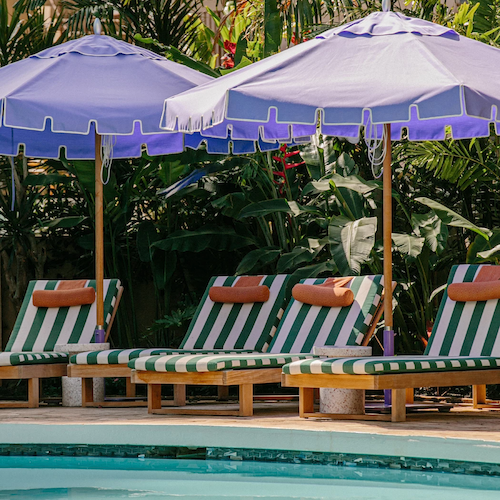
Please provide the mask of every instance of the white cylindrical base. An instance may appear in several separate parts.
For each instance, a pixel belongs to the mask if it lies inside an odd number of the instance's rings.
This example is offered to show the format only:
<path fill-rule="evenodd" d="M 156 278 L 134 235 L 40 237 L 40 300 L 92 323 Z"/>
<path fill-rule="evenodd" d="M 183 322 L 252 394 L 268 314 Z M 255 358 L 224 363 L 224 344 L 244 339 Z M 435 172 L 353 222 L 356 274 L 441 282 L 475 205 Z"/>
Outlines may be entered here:
<path fill-rule="evenodd" d="M 328 414 L 342 414 L 363 415 L 365 412 L 365 391 L 356 389 L 346 389 L 320 388 L 320 412 Z M 344 358 L 351 357 L 360 357 L 371 356 L 372 352 L 372 348 L 368 346 L 314 346 L 313 351 L 315 355 L 330 357 Z"/>
<path fill-rule="evenodd" d="M 62 377 L 62 406 L 67 407 L 77 407 L 82 406 L 82 379 L 78 377 Z M 93 392 L 94 396 L 93 400 L 96 402 L 104 401 L 104 378 L 93 378 Z"/>
<path fill-rule="evenodd" d="M 324 388 L 320 388 L 320 413 L 337 414 L 344 414 L 363 415 L 365 412 L 365 391 L 363 390 L 340 389 Z"/>

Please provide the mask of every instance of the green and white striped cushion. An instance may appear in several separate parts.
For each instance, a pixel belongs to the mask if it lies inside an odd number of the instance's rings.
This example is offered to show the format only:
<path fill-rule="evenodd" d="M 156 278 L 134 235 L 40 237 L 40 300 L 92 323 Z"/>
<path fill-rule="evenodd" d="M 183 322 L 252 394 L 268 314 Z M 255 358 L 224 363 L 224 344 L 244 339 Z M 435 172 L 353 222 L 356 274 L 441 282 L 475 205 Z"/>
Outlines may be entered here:
<path fill-rule="evenodd" d="M 5 350 L 11 352 L 53 351 L 56 344 L 80 343 L 92 343 L 96 322 L 96 301 L 90 305 L 55 308 L 36 308 L 32 302 L 32 295 L 35 290 L 55 290 L 59 282 L 58 280 L 38 280 L 30 282 L 20 311 Z M 104 283 L 104 307 L 105 329 L 109 323 L 116 302 L 120 281 L 116 279 L 106 279 Z M 87 286 L 95 287 L 95 279 L 87 282 Z"/>
<path fill-rule="evenodd" d="M 48 352 L 28 352 L 22 353 L 0 352 L 0 366 L 7 366 L 26 365 L 39 364 L 62 363 L 66 363 L 68 360 L 68 355 L 64 353 Z"/>
<path fill-rule="evenodd" d="M 348 285 L 354 292 L 354 303 L 348 307 L 327 307 L 315 306 L 302 303 L 292 298 L 280 323 L 269 349 L 269 353 L 306 353 L 312 351 L 313 346 L 338 345 L 359 345 L 368 329 L 380 300 L 383 289 L 383 276 L 379 275 L 354 277 Z M 313 284 L 321 284 L 327 279 L 303 279 L 300 283 Z"/>
<path fill-rule="evenodd" d="M 445 290 L 438 312 L 433 330 L 424 354 L 435 356 L 500 356 L 500 300 L 491 300 L 479 302 L 456 302 L 450 299 Z M 452 268 L 448 279 L 448 283 L 472 282 L 483 265 L 457 265 Z"/>
<path fill-rule="evenodd" d="M 270 296 L 268 301 L 261 303 L 235 304 L 228 303 L 224 304 L 213 302 L 209 297 L 209 289 L 213 286 L 234 286 L 241 277 L 213 277 L 210 281 L 185 337 L 181 343 L 180 348 L 188 350 L 209 349 L 221 349 L 225 350 L 242 349 L 265 352 L 276 330 L 277 325 L 283 313 L 286 297 L 286 283 L 289 279 L 289 275 L 264 276 L 260 284 L 268 286 L 270 290 Z"/>
<path fill-rule="evenodd" d="M 468 370 L 487 369 L 500 367 L 500 357 L 478 357 L 466 356 L 446 357 L 420 355 L 422 356 L 367 357 L 363 358 L 333 358 L 298 361 L 283 366 L 283 373 L 292 375 L 301 374 L 376 374 L 422 372 L 458 371 Z"/>
<path fill-rule="evenodd" d="M 168 372 L 212 372 L 232 369 L 261 368 L 276 368 L 301 359 L 313 358 L 313 355 L 301 354 L 269 354 L 257 353 L 253 355 L 194 355 L 141 357 L 129 362 L 128 366 L 133 369 L 145 371 Z"/>
<path fill-rule="evenodd" d="M 203 354 L 231 354 L 252 353 L 256 351 L 248 350 L 198 350 L 194 351 L 190 350 L 161 348 L 152 348 L 150 349 L 113 349 L 101 351 L 85 352 L 72 355 L 69 361 L 73 364 L 88 365 L 106 365 L 123 364 L 127 363 L 131 360 L 139 357 L 163 355 Z"/>

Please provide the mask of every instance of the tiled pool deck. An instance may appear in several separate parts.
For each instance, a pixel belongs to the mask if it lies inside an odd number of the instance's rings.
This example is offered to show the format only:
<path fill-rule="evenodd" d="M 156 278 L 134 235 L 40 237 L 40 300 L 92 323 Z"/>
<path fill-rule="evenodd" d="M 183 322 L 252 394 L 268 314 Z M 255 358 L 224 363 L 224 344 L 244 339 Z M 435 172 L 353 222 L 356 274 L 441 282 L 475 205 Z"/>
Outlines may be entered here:
<path fill-rule="evenodd" d="M 500 475 L 500 412 L 493 410 L 473 410 L 468 407 L 457 408 L 447 415 L 434 412 L 410 416 L 406 423 L 356 421 L 306 420 L 298 418 L 296 404 L 292 403 L 261 404 L 253 418 L 164 415 L 148 415 L 145 408 L 68 408 L 48 407 L 36 409 L 0 409 L 0 454 L 16 453 L 33 454 L 37 453 L 100 454 L 105 450 L 115 449 L 127 455 L 167 455 L 175 448 L 193 456 L 206 454 L 204 458 L 252 459 L 316 462 L 428 469 L 436 468 L 464 473 L 463 462 L 473 462 L 465 468 L 465 472 Z"/>

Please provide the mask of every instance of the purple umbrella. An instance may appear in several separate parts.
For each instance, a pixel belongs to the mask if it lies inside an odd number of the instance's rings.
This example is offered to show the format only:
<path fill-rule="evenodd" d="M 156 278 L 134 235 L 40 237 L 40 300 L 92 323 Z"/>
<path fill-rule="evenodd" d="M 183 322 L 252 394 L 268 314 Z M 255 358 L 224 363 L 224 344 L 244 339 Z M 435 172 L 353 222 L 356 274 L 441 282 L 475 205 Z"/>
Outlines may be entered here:
<path fill-rule="evenodd" d="M 66 159 L 95 159 L 96 249 L 97 329 L 99 338 L 103 337 L 103 287 L 104 265 L 103 236 L 103 189 L 101 177 L 102 157 L 102 142 L 108 145 L 107 159 L 139 157 L 145 150 L 150 156 L 181 152 L 185 147 L 198 148 L 202 142 L 206 142 L 208 153 L 229 153 L 231 140 L 227 138 L 205 138 L 201 132 L 190 135 L 162 130 L 159 126 L 165 96 L 172 96 L 214 79 L 145 49 L 100 34 L 100 23 L 96 21 L 94 34 L 50 48 L 21 61 L 0 68 L 0 155 L 16 156 L 22 144 L 26 157 L 59 158 L 63 151 Z M 234 141 L 232 147 L 233 153 L 255 152 L 255 143 L 251 141 Z M 261 148 L 275 148 L 271 143 L 262 143 Z"/>
<path fill-rule="evenodd" d="M 499 134 L 497 111 L 500 105 L 500 50 L 477 41 L 460 36 L 453 29 L 388 11 L 373 14 L 331 30 L 311 40 L 172 98 L 166 100 L 162 124 L 166 130 L 203 133 L 219 137 L 240 137 L 248 139 L 285 140 L 314 135 L 318 128 L 322 134 L 358 139 L 364 130 L 366 138 L 382 140 L 385 148 L 384 169 L 384 280 L 386 285 L 384 345 L 386 354 L 393 354 L 392 283 L 391 142 L 402 138 L 405 130 L 408 140 L 441 140 L 449 136 L 456 139 L 489 136 L 491 123 Z"/>

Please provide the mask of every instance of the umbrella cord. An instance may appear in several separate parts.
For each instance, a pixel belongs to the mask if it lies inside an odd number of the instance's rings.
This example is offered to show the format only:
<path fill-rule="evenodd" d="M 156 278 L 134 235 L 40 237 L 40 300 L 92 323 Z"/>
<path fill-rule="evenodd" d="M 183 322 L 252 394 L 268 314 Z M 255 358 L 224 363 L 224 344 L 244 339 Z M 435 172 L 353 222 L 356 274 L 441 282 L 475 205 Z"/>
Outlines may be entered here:
<path fill-rule="evenodd" d="M 12 180 L 12 195 L 11 212 L 13 212 L 15 208 L 16 189 L 15 188 L 15 169 L 14 160 L 12 156 L 8 156 L 11 164 Z"/>
<path fill-rule="evenodd" d="M 104 186 L 109 182 L 111 173 L 111 166 L 113 158 L 113 149 L 116 142 L 116 136 L 112 135 L 102 135 L 101 152 L 101 157 L 102 161 L 101 172 L 101 180 Z M 107 170 L 107 177 L 104 181 L 104 171 Z"/>
<path fill-rule="evenodd" d="M 382 165 L 387 152 L 387 149 L 385 141 L 385 126 L 383 129 L 381 139 L 377 138 L 377 126 L 370 123 L 368 127 L 365 127 L 365 140 L 368 150 L 368 158 L 370 162 L 373 176 L 376 180 L 381 177 L 383 173 L 383 168 L 375 168 Z M 373 136 L 373 132 L 375 132 L 375 137 Z"/>

